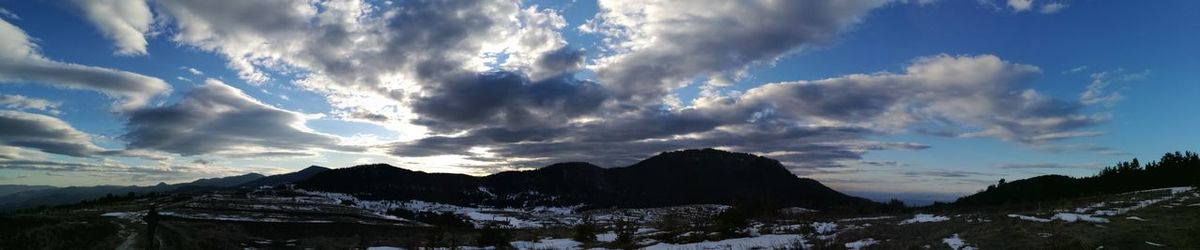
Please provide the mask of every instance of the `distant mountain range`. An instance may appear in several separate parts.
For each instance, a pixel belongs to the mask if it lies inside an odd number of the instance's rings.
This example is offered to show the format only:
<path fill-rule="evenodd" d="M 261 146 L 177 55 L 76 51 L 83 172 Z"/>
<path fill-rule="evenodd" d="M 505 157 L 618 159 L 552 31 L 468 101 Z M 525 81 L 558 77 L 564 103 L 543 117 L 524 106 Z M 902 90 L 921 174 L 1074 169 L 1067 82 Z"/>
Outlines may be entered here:
<path fill-rule="evenodd" d="M 735 153 L 712 149 L 666 152 L 629 166 L 607 169 L 583 162 L 559 163 L 535 170 L 503 172 L 481 177 L 458 174 L 428 173 L 399 168 L 384 164 L 366 165 L 326 171 L 298 183 L 298 187 L 308 190 L 346 193 L 367 199 L 408 200 L 412 199 L 460 205 L 523 206 L 563 206 L 585 204 L 589 207 L 655 207 L 690 204 L 735 204 L 752 203 L 771 206 L 796 206 L 812 208 L 851 207 L 876 206 L 874 202 L 838 192 L 810 179 L 797 177 L 775 160 L 743 153 Z"/>
<path fill-rule="evenodd" d="M 57 188 L 53 186 L 39 185 L 0 185 L 0 197 L 16 193 L 28 191 L 40 190 Z"/>
<path fill-rule="evenodd" d="M 125 195 L 130 193 L 141 195 L 153 192 L 166 192 L 215 188 L 223 188 L 236 187 L 248 182 L 265 178 L 265 176 L 255 173 L 242 175 L 216 178 L 202 179 L 187 183 L 171 184 L 160 183 L 153 186 L 114 186 L 68 187 L 34 186 L 10 185 L 2 190 L 26 189 L 26 190 L 13 192 L 0 196 L 0 211 L 31 208 L 42 206 L 52 206 L 74 204 L 82 201 L 100 198 L 110 194 L 115 195 Z"/>

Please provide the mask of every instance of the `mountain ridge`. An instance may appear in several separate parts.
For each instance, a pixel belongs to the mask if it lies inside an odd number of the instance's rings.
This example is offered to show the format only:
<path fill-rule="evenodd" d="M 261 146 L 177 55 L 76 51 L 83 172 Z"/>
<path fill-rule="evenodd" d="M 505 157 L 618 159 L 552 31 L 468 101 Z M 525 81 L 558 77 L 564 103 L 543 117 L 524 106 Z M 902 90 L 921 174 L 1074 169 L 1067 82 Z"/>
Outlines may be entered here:
<path fill-rule="evenodd" d="M 629 166 L 610 168 L 603 168 L 586 162 L 563 162 L 532 170 L 502 172 L 480 177 L 460 174 L 428 173 L 400 168 L 385 164 L 371 164 L 326 171 L 298 183 L 297 187 L 309 190 L 346 193 L 369 199 L 408 200 L 421 200 L 463 205 L 523 206 L 565 206 L 583 204 L 593 207 L 654 207 L 691 204 L 724 204 L 759 203 L 772 206 L 801 206 L 817 208 L 844 206 L 858 207 L 873 206 L 878 203 L 847 195 L 827 187 L 814 180 L 795 176 L 777 161 L 761 156 L 710 149 L 694 149 L 661 153 Z"/>
<path fill-rule="evenodd" d="M 314 165 L 295 172 L 267 176 L 239 184 L 239 186 L 253 188 L 264 186 L 275 186 L 287 183 L 293 183 L 307 179 L 314 175 L 331 169 Z"/>

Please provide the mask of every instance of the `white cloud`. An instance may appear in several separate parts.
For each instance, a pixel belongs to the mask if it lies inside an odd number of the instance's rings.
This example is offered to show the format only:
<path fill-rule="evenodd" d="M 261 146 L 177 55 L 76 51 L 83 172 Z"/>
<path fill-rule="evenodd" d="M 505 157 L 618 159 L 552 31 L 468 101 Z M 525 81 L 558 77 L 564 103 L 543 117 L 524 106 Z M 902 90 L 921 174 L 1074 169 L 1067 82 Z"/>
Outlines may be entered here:
<path fill-rule="evenodd" d="M 39 53 L 36 46 L 23 30 L 3 20 L 0 20 L 0 52 L 0 83 L 30 82 L 64 88 L 94 90 L 123 100 L 116 109 L 122 111 L 133 109 L 144 105 L 153 97 L 169 92 L 172 88 L 160 79 L 135 73 L 105 68 L 53 61 L 46 58 Z"/>
<path fill-rule="evenodd" d="M 1068 5 L 1063 3 L 1050 3 L 1042 5 L 1042 6 L 1039 10 L 1040 13 L 1045 14 L 1051 14 L 1056 13 L 1068 7 Z"/>
<path fill-rule="evenodd" d="M 1033 0 L 1007 0 L 1007 5 L 1012 8 L 1015 12 L 1022 12 L 1027 11 L 1031 9 L 1033 5 Z"/>
<path fill-rule="evenodd" d="M 613 54 L 597 60 L 596 70 L 601 81 L 620 98 L 657 101 L 670 91 L 690 83 L 694 78 L 731 79 L 750 64 L 770 63 L 784 55 L 803 49 L 831 44 L 848 27 L 860 21 L 867 12 L 886 3 L 882 0 L 816 1 L 683 1 L 600 1 L 601 12 L 581 29 L 602 34 L 605 38 L 606 50 Z"/>
<path fill-rule="evenodd" d="M 2 17 L 14 20 L 21 20 L 20 16 L 17 15 L 6 9 L 2 8 L 0 8 L 0 17 Z"/>
<path fill-rule="evenodd" d="M 0 104 L 9 109 L 26 110 L 37 110 L 46 112 L 52 114 L 58 114 L 59 112 L 58 108 L 61 102 L 36 98 L 32 98 L 20 95 L 14 95 L 0 94 Z"/>
<path fill-rule="evenodd" d="M 197 69 L 189 67 L 180 67 L 180 69 L 185 71 L 193 75 L 194 76 L 201 76 L 205 74 L 205 73 Z"/>
<path fill-rule="evenodd" d="M 1062 72 L 1064 74 L 1070 74 L 1079 73 L 1084 71 L 1088 69 L 1088 66 L 1084 65 L 1083 66 L 1079 66 Z"/>
<path fill-rule="evenodd" d="M 1025 143 L 1039 143 L 1087 135 L 1091 133 L 1065 133 L 1077 129 L 1092 126 L 1107 119 L 1104 115 L 1082 115 L 1079 110 L 1081 105 L 1057 100 L 1028 88 L 1041 70 L 1034 66 L 1012 63 L 991 55 L 971 56 L 938 55 L 916 59 L 902 74 L 882 73 L 867 75 L 851 75 L 830 79 L 769 84 L 752 89 L 734 99 L 722 98 L 697 100 L 696 108 L 720 114 L 749 114 L 770 111 L 771 116 L 814 125 L 863 127 L 882 132 L 910 129 L 956 131 L 966 129 L 975 129 L 969 132 L 950 132 L 946 134 L 961 137 L 990 137 Z"/>
<path fill-rule="evenodd" d="M 74 5 L 83 12 L 84 17 L 94 25 L 101 33 L 114 42 L 116 49 L 115 54 L 122 55 L 145 55 L 147 43 L 146 39 L 147 33 L 150 29 L 154 18 L 145 0 L 73 0 Z"/>
<path fill-rule="evenodd" d="M 1098 72 L 1090 75 L 1091 81 L 1087 86 L 1084 92 L 1081 93 L 1079 98 L 1082 103 L 1089 105 L 1102 104 L 1111 106 L 1125 98 L 1120 92 L 1107 90 L 1108 86 L 1115 82 L 1125 82 L 1143 80 L 1149 75 L 1149 71 L 1136 72 L 1132 73 L 1126 72 L 1123 68 L 1118 70 Z"/>
<path fill-rule="evenodd" d="M 268 81 L 272 73 L 297 73 L 299 77 L 294 83 L 304 89 L 324 94 L 335 109 L 334 114 L 353 115 L 345 118 L 367 120 L 401 127 L 396 121 L 407 121 L 418 117 L 410 108 L 409 102 L 441 94 L 442 85 L 450 79 L 460 79 L 489 70 L 486 64 L 495 63 L 497 53 L 508 53 L 510 58 L 500 67 L 511 70 L 519 70 L 536 80 L 560 74 L 579 65 L 569 50 L 562 50 L 565 43 L 556 30 L 564 25 L 563 17 L 551 11 L 520 7 L 518 3 L 506 1 L 407 1 L 389 5 L 374 5 L 367 1 L 335 1 L 275 0 L 263 1 L 161 0 L 156 2 L 178 31 L 173 37 L 179 43 L 218 53 L 226 57 L 231 68 L 239 72 L 239 77 L 253 84 Z"/>

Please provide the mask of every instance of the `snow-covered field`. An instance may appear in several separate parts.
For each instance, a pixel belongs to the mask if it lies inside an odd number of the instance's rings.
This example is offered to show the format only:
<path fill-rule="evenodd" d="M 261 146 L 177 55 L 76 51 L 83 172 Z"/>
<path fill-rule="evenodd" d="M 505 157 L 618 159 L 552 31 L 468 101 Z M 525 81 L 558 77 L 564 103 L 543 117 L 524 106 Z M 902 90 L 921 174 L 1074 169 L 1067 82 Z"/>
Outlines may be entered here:
<path fill-rule="evenodd" d="M 772 234 L 770 235 L 762 235 L 754 237 L 727 239 L 719 241 L 707 241 L 694 243 L 680 244 L 674 244 L 660 243 L 646 247 L 643 249 L 656 250 L 676 250 L 709 249 L 769 249 L 802 248 L 799 246 L 807 246 L 807 243 L 803 237 L 799 235 L 778 235 Z"/>
<path fill-rule="evenodd" d="M 1046 218 L 1031 215 L 1009 214 L 1008 217 L 1035 222 L 1049 222 L 1053 221 L 1074 222 L 1081 221 L 1095 223 L 1107 223 L 1111 221 L 1108 217 L 1114 217 L 1165 202 L 1172 201 L 1178 202 L 1198 197 L 1200 193 L 1192 192 L 1194 187 L 1174 187 L 1170 188 L 1164 188 L 1129 192 L 1117 195 L 1115 200 L 1098 202 L 1088 205 L 1072 209 L 1062 209 Z M 1145 220 L 1138 217 L 1127 217 L 1132 220 Z M 1156 193 L 1162 195 L 1150 195 Z M 1062 211 L 1074 211 L 1072 213 Z"/>
<path fill-rule="evenodd" d="M 427 213 L 452 214 L 478 228 L 497 227 L 530 232 L 558 232 L 541 235 L 524 234 L 508 243 L 511 247 L 519 249 L 579 249 L 616 248 L 620 237 L 614 221 L 633 223 L 630 232 L 633 246 L 646 249 L 782 249 L 815 247 L 857 249 L 887 249 L 894 245 L 910 246 L 915 243 L 888 233 L 913 233 L 905 230 L 944 230 L 921 240 L 920 245 L 928 249 L 949 248 L 958 250 L 992 246 L 977 230 L 962 230 L 968 227 L 987 227 L 996 223 L 1056 226 L 1081 225 L 1098 228 L 1124 223 L 1149 223 L 1159 221 L 1160 217 L 1149 216 L 1138 211 L 1152 207 L 1190 209 L 1189 205 L 1200 204 L 1200 194 L 1188 186 L 1131 192 L 1100 198 L 1081 200 L 1068 207 L 1053 207 L 1040 210 L 993 214 L 979 212 L 958 214 L 947 212 L 882 215 L 830 216 L 821 211 L 799 208 L 782 209 L 777 221 L 752 221 L 732 237 L 691 224 L 714 218 L 731 207 L 722 205 L 695 205 L 657 208 L 580 210 L 583 205 L 564 207 L 505 207 L 463 206 L 416 200 L 397 201 L 387 200 L 363 200 L 347 194 L 319 192 L 302 192 L 290 195 L 249 195 L 244 197 L 216 194 L 204 195 L 175 207 L 162 210 L 160 215 L 195 220 L 295 223 L 370 223 L 390 222 L 396 225 L 429 226 L 404 215 Z M 572 240 L 569 233 L 586 218 L 596 223 L 595 242 L 585 243 Z M 144 211 L 111 211 L 99 216 L 135 220 L 144 215 Z M 1061 238 L 1061 232 L 1049 231 L 1035 232 L 1032 238 Z M 661 219 L 674 219 L 683 224 L 673 228 L 657 224 Z M 347 218 L 326 220 L 311 213 L 341 215 Z M 1153 247 L 1163 241 L 1148 240 L 1144 246 Z M 488 249 L 480 247 L 465 246 L 455 249 Z M 396 249 L 380 246 L 369 249 Z"/>

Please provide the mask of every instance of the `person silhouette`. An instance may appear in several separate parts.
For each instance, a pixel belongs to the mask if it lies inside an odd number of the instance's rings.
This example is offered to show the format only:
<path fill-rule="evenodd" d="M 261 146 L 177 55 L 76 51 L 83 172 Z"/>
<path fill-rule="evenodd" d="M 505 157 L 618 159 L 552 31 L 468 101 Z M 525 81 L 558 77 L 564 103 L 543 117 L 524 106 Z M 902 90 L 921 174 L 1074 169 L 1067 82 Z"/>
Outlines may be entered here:
<path fill-rule="evenodd" d="M 147 225 L 147 229 L 146 233 L 147 237 L 147 249 L 156 249 L 155 238 L 155 230 L 160 216 L 157 210 L 156 204 L 151 204 L 149 210 L 146 215 L 143 219 Z"/>

